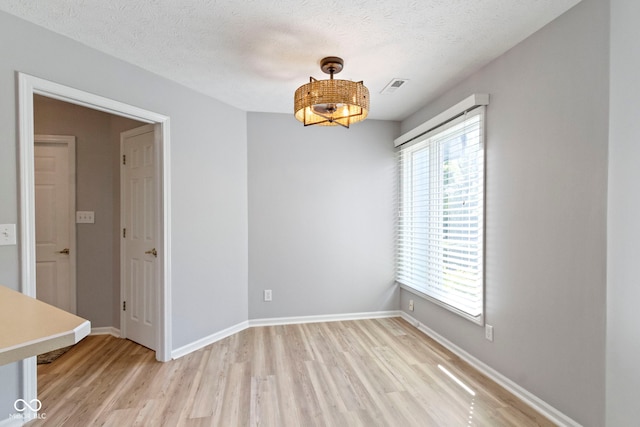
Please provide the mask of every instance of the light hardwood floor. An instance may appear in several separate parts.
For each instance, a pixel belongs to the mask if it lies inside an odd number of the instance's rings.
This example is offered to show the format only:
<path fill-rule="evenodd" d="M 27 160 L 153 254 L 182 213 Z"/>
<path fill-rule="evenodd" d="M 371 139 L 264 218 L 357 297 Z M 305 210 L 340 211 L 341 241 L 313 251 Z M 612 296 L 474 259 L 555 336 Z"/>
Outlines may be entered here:
<path fill-rule="evenodd" d="M 250 328 L 181 358 L 165 363 L 155 361 L 153 352 L 130 341 L 107 336 L 89 336 L 54 363 L 38 367 L 39 396 L 46 419 L 34 421 L 28 425 L 111 426 L 368 426 L 548 426 L 553 424 L 400 318 L 378 319 Z"/>

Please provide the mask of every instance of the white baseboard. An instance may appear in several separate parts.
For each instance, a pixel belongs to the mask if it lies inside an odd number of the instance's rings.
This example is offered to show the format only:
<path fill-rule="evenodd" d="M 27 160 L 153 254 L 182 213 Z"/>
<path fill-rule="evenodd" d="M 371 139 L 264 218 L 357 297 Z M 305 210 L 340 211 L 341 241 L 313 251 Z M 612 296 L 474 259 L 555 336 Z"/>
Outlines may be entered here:
<path fill-rule="evenodd" d="M 554 423 L 561 427 L 581 427 L 581 425 L 555 408 L 487 365 L 470 354 L 403 311 L 402 310 L 400 316 L 419 330 L 442 345 L 483 374 L 501 386 Z"/>
<path fill-rule="evenodd" d="M 234 334 L 243 331 L 249 327 L 248 322 L 245 321 L 218 332 L 171 351 L 171 355 L 172 359 L 176 359 L 186 355 Z"/>
<path fill-rule="evenodd" d="M 270 318 L 266 319 L 255 319 L 249 320 L 249 327 L 264 326 L 269 326 L 293 324 L 312 323 L 339 321 L 356 320 L 380 318 L 397 317 L 401 316 L 401 311 L 397 310 L 395 311 L 365 312 L 359 313 L 353 313 L 330 315 L 301 316 L 297 317 Z"/>
<path fill-rule="evenodd" d="M 91 331 L 90 335 L 111 335 L 117 338 L 118 338 L 122 335 L 120 335 L 120 330 L 114 327 L 95 327 L 97 328 L 92 328 Z"/>
<path fill-rule="evenodd" d="M 334 315 L 327 315 L 292 317 L 264 319 L 256 319 L 243 322 L 176 349 L 172 351 L 171 355 L 172 359 L 177 359 L 227 337 L 251 327 L 264 326 L 270 326 L 292 324 L 310 323 L 351 320 L 380 318 L 397 317 L 401 315 L 401 311 L 382 311 L 380 312 L 372 312 L 354 313 Z"/>

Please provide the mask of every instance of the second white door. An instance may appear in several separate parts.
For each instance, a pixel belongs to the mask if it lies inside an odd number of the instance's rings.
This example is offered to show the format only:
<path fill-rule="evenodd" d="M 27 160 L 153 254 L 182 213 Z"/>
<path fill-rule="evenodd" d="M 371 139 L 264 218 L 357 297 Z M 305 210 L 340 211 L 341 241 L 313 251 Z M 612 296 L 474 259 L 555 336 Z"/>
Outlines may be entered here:
<path fill-rule="evenodd" d="M 36 232 L 36 297 L 40 300 L 72 313 L 76 314 L 75 252 L 75 136 L 36 135 L 34 139 L 35 216 Z"/>
<path fill-rule="evenodd" d="M 156 348 L 157 311 L 159 295 L 158 226 L 159 222 L 158 195 L 158 184 L 156 174 L 157 156 L 154 125 L 146 125 L 121 134 L 121 207 L 122 241 L 121 249 L 122 259 L 121 269 L 122 275 L 122 285 L 121 289 L 122 303 L 121 332 L 124 337 L 155 350 Z"/>

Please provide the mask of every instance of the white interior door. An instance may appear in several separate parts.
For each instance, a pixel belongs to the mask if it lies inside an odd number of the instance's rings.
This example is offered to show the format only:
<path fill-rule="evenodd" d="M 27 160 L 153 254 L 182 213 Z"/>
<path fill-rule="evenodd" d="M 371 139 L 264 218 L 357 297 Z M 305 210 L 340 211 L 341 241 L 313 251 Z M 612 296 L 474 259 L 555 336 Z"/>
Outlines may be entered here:
<path fill-rule="evenodd" d="M 75 262 L 76 258 L 75 233 L 75 136 L 58 136 L 36 135 L 34 139 L 35 209 L 36 247 L 36 298 L 71 313 L 76 314 L 76 303 Z"/>
<path fill-rule="evenodd" d="M 152 124 L 121 133 L 121 195 L 122 251 L 122 310 L 121 332 L 124 337 L 155 350 L 156 346 L 157 312 L 159 293 L 158 228 L 159 221 L 158 194 L 158 182 L 156 174 L 157 156 L 154 127 Z"/>

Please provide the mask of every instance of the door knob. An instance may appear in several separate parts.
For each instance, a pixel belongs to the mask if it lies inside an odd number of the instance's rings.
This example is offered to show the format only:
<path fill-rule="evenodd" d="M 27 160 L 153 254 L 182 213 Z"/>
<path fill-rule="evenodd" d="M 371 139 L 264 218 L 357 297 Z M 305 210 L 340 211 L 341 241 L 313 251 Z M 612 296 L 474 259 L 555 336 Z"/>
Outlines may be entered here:
<path fill-rule="evenodd" d="M 66 248 L 62 250 L 57 253 L 64 254 L 69 254 L 70 252 L 69 248 Z"/>
<path fill-rule="evenodd" d="M 157 252 L 155 248 L 152 249 L 144 252 L 146 253 L 144 254 L 149 254 L 155 256 L 153 257 L 157 257 Z"/>

